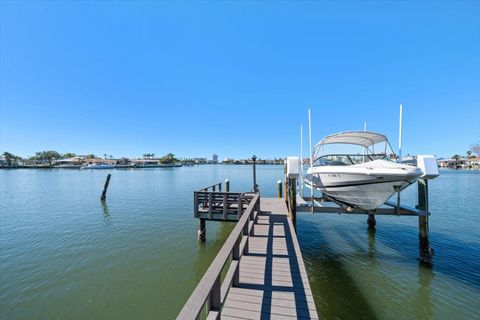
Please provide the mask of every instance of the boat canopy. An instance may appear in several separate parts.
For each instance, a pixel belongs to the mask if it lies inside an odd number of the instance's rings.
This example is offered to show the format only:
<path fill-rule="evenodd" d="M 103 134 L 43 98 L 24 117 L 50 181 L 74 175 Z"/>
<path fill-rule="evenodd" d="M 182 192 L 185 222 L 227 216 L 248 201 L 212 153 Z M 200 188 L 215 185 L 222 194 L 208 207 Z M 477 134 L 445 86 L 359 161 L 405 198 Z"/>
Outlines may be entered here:
<path fill-rule="evenodd" d="M 362 146 L 367 148 L 378 143 L 384 142 L 388 141 L 386 136 L 378 133 L 362 131 L 350 131 L 346 132 L 343 132 L 330 135 L 326 137 L 315 146 L 320 147 L 321 145 L 332 144 L 352 144 Z"/>

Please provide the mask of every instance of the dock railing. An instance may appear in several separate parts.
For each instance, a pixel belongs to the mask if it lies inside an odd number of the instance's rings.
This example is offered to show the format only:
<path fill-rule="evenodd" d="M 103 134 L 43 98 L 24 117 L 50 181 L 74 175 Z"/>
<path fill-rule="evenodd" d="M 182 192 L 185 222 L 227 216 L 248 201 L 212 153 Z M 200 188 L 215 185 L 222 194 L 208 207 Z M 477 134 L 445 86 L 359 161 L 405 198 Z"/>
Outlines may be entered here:
<path fill-rule="evenodd" d="M 222 183 L 217 183 L 217 184 L 204 188 L 194 192 L 194 217 L 197 218 L 211 220 L 221 220 L 238 221 L 246 207 L 250 203 L 253 198 L 254 193 L 222 192 Z"/>
<path fill-rule="evenodd" d="M 249 236 L 253 234 L 253 226 L 260 210 L 260 194 L 252 194 L 249 198 L 250 200 L 246 209 L 240 218 L 235 227 L 195 289 L 177 317 L 180 320 L 186 320 L 199 319 L 202 311 L 205 307 L 207 319 L 218 319 L 220 316 L 221 309 L 230 287 L 239 285 L 239 270 L 240 260 L 244 254 L 248 254 L 248 248 Z M 221 275 L 224 268 L 230 260 L 230 264 L 222 283 Z"/>

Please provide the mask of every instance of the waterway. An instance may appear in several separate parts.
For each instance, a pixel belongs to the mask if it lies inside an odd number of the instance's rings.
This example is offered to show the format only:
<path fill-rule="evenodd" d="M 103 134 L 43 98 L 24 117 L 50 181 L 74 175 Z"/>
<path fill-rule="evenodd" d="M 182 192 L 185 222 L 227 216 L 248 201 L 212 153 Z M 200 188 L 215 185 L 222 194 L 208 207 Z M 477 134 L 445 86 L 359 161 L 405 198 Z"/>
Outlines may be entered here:
<path fill-rule="evenodd" d="M 252 171 L 250 166 L 205 165 L 193 167 L 119 170 L 36 170 L 32 169 L 0 170 L 0 319 L 174 319 L 233 227 L 233 223 L 207 222 L 207 242 L 197 242 L 197 222 L 192 212 L 194 190 L 227 179 L 231 180 L 231 191 L 250 191 Z M 430 240 L 435 252 L 433 269 L 421 267 L 416 259 L 418 254 L 418 218 L 378 216 L 376 233 L 367 231 L 366 216 L 352 215 L 298 213 L 297 232 L 319 315 L 327 319 L 431 319 L 480 318 L 480 213 L 477 206 L 480 201 L 480 171 L 442 171 L 440 177 L 430 182 Z M 258 182 L 263 196 L 276 196 L 276 181 L 283 176 L 283 166 L 258 166 L 257 170 Z M 99 199 L 106 173 L 113 173 L 106 201 L 103 205 Z M 402 201 L 412 206 L 416 200 L 416 186 L 402 192 Z"/>

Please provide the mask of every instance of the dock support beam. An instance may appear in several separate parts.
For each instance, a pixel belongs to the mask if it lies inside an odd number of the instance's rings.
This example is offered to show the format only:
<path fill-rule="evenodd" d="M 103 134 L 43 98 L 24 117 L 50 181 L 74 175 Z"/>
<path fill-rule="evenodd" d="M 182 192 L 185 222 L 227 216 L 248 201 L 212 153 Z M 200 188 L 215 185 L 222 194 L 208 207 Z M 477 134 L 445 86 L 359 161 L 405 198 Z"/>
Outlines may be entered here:
<path fill-rule="evenodd" d="M 432 256 L 433 258 L 433 249 L 430 248 L 429 241 L 429 233 L 428 214 L 424 216 L 419 216 L 419 261 L 424 264 L 429 266 L 433 266 Z M 424 211 L 428 213 L 428 180 L 424 179 L 418 179 L 418 209 Z"/>
<path fill-rule="evenodd" d="M 278 190 L 277 192 L 278 198 L 282 198 L 283 197 L 282 190 L 283 192 L 282 185 L 282 181 L 279 179 L 277 182 L 277 186 Z"/>
<path fill-rule="evenodd" d="M 205 241 L 206 239 L 206 223 L 204 219 L 199 219 L 199 223 L 198 238 L 201 241 Z"/>
<path fill-rule="evenodd" d="M 367 218 L 368 228 L 371 229 L 375 229 L 376 223 L 376 221 L 374 211 L 369 211 L 368 214 L 368 220 Z"/>
<path fill-rule="evenodd" d="M 226 179 L 225 182 L 225 192 L 230 192 L 230 183 L 228 179 Z"/>
<path fill-rule="evenodd" d="M 108 174 L 105 182 L 103 191 L 101 195 L 101 201 L 105 201 L 106 199 L 106 194 L 109 184 L 111 176 L 111 174 Z"/>

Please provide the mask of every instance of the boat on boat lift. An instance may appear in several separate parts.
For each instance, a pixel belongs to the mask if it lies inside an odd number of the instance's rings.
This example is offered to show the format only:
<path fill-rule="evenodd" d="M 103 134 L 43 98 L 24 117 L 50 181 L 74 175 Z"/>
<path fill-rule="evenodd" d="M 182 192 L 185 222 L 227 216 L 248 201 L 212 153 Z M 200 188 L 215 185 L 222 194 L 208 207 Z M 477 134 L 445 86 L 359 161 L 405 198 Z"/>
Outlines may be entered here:
<path fill-rule="evenodd" d="M 366 210 L 373 210 L 384 204 L 395 192 L 399 192 L 417 181 L 424 172 L 418 167 L 401 163 L 393 152 L 386 136 L 378 133 L 363 131 L 350 131 L 333 134 L 326 137 L 316 145 L 313 158 L 313 165 L 308 169 L 303 182 L 308 186 L 319 190 L 333 200 L 348 207 L 354 207 Z M 358 152 L 325 152 L 326 148 L 335 149 L 344 148 L 346 144 L 351 150 L 356 148 Z"/>

